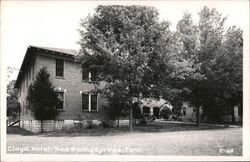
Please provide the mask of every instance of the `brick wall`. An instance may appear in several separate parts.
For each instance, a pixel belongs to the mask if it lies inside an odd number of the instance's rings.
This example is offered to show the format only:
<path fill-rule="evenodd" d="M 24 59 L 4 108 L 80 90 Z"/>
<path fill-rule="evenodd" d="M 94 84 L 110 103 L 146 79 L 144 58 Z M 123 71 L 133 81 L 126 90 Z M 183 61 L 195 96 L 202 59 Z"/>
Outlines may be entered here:
<path fill-rule="evenodd" d="M 100 120 L 105 117 L 105 113 L 103 110 L 103 106 L 108 106 L 108 101 L 102 96 L 98 94 L 98 112 L 82 112 L 82 95 L 80 92 L 86 93 L 93 89 L 94 85 L 82 80 L 81 68 L 78 67 L 80 66 L 73 61 L 75 60 L 65 59 L 64 62 L 64 78 L 59 78 L 55 76 L 56 66 L 56 58 L 52 58 L 48 57 L 43 53 L 36 53 L 39 55 L 34 59 L 35 69 L 35 76 L 39 70 L 44 66 L 46 66 L 47 70 L 50 74 L 50 80 L 55 88 L 61 88 L 64 92 L 64 110 L 59 112 L 55 120 L 71 120 L 78 119 L 78 114 L 84 119 L 90 116 L 94 119 Z M 29 110 L 26 112 L 25 108 L 22 108 L 23 112 L 21 112 L 21 119 L 26 121 L 30 120 L 34 120 L 34 118 Z M 27 90 L 27 86 L 23 92 L 23 89 L 19 101 L 21 103 L 26 102 Z M 100 88 L 104 86 L 103 81 L 100 85 Z M 25 84 L 25 80 L 24 78 L 20 85 L 24 82 Z M 33 81 L 29 81 L 29 85 L 30 83 Z"/>

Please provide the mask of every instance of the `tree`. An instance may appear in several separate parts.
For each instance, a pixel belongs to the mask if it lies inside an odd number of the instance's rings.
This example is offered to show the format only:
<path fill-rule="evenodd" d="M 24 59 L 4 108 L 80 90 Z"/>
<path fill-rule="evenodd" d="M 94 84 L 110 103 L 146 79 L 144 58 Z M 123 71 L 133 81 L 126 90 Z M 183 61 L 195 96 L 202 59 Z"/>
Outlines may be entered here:
<path fill-rule="evenodd" d="M 12 80 L 12 82 L 11 80 L 7 86 L 7 117 L 8 117 L 12 118 L 17 119 L 17 118 L 19 115 L 20 110 L 20 106 L 18 100 L 18 93 L 17 89 L 14 88 L 14 85 L 16 81 L 14 80 Z"/>
<path fill-rule="evenodd" d="M 234 110 L 234 106 L 238 106 L 239 108 L 240 114 L 242 115 L 243 90 L 242 84 L 243 82 L 243 38 L 242 33 L 244 32 L 240 29 L 233 26 L 228 29 L 225 34 L 224 41 L 223 41 L 220 49 L 216 56 L 216 60 L 214 68 L 214 73 L 217 77 L 218 79 L 217 86 L 220 91 L 219 95 L 217 96 L 220 100 L 222 102 L 230 108 L 230 110 L 232 118 L 232 124 L 236 123 L 235 122 Z"/>
<path fill-rule="evenodd" d="M 118 82 L 114 82 L 110 87 L 110 85 L 105 87 L 102 91 L 102 92 L 108 99 L 110 103 L 109 106 L 105 107 L 105 114 L 108 118 L 110 120 L 118 120 L 117 127 L 119 127 L 119 121 L 120 117 L 124 117 L 128 115 L 129 107 L 128 103 L 126 101 L 127 96 L 126 95 L 127 93 L 121 89 L 125 86 L 122 85 Z"/>
<path fill-rule="evenodd" d="M 207 7 L 203 7 L 199 13 L 199 21 L 197 25 L 194 24 L 190 14 L 185 13 L 182 20 L 180 20 L 177 26 L 177 34 L 180 35 L 180 39 L 182 43 L 182 52 L 185 58 L 191 61 L 192 65 L 196 67 L 197 73 L 204 77 L 202 78 L 189 78 L 185 83 L 190 91 L 188 97 L 191 104 L 195 106 L 197 110 L 196 113 L 197 118 L 196 123 L 199 127 L 199 114 L 200 106 L 204 109 L 210 109 L 216 105 L 215 102 L 216 101 L 214 97 L 216 93 L 216 85 L 213 78 L 214 77 L 213 73 L 212 68 L 214 64 L 216 54 L 221 46 L 223 36 L 224 28 L 224 23 L 227 18 L 222 18 L 220 13 L 214 9 L 210 9 Z"/>
<path fill-rule="evenodd" d="M 59 100 L 57 96 L 57 94 L 54 90 L 54 88 L 49 80 L 50 75 L 47 71 L 46 67 L 44 67 L 40 69 L 41 70 L 37 73 L 36 80 L 29 86 L 28 91 L 27 99 L 29 103 L 29 107 L 32 112 L 33 113 L 36 120 L 41 120 L 41 130 L 43 131 L 42 125 L 43 127 L 42 121 L 45 120 L 49 120 L 54 119 L 57 114 L 56 106 L 59 102 Z"/>
<path fill-rule="evenodd" d="M 152 7 L 136 6 L 98 6 L 95 10 L 94 14 L 81 21 L 82 28 L 80 30 L 81 38 L 79 42 L 81 49 L 77 59 L 83 68 L 98 74 L 97 80 L 103 80 L 107 82 L 106 91 L 112 91 L 112 87 L 118 83 L 121 85 L 120 89 L 124 94 L 123 102 L 127 103 L 129 105 L 130 115 L 130 129 L 132 132 L 132 106 L 134 102 L 138 101 L 140 97 L 157 96 L 159 97 L 157 90 L 153 90 L 159 82 L 166 64 L 167 56 L 171 54 L 168 50 L 171 32 L 169 30 L 169 23 L 165 22 L 159 22 L 158 17 L 158 13 L 156 9 Z"/>
<path fill-rule="evenodd" d="M 191 65 L 196 67 L 197 74 L 199 74 L 204 77 L 202 78 L 189 77 L 182 83 L 180 87 L 188 88 L 190 93 L 187 93 L 185 100 L 189 100 L 197 109 L 197 127 L 199 124 L 199 108 L 202 107 L 204 112 L 210 121 L 220 121 L 221 113 L 221 108 L 231 107 L 232 110 L 235 105 L 242 103 L 242 48 L 243 42 L 241 30 L 234 27 L 230 28 L 226 32 L 224 28 L 224 24 L 226 17 L 223 18 L 219 12 L 214 9 L 210 9 L 205 6 L 199 13 L 200 18 L 198 24 L 194 24 L 190 14 L 186 13 L 184 15 L 177 25 L 176 37 L 180 44 L 180 54 L 188 60 Z M 233 112 L 232 114 L 232 118 L 234 121 Z"/>

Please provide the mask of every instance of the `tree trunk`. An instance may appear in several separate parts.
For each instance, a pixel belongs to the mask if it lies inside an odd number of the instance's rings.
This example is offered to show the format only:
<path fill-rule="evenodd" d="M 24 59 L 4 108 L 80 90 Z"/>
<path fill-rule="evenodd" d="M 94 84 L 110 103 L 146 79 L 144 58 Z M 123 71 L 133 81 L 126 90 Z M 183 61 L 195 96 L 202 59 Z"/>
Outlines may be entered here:
<path fill-rule="evenodd" d="M 129 127 L 130 132 L 133 131 L 133 116 L 132 105 L 130 108 L 130 114 Z"/>
<path fill-rule="evenodd" d="M 117 128 L 119 128 L 119 115 L 118 118 Z"/>
<path fill-rule="evenodd" d="M 200 125 L 200 107 L 198 105 L 196 108 L 196 126 L 199 127 Z"/>
<path fill-rule="evenodd" d="M 231 106 L 231 114 L 232 120 L 232 124 L 235 124 L 235 119 L 234 106 Z"/>

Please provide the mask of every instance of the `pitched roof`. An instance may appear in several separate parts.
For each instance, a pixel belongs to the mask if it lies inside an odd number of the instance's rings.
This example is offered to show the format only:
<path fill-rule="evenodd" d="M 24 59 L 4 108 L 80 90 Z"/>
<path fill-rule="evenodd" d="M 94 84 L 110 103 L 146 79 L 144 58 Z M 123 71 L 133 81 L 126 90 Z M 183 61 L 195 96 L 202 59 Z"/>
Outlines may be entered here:
<path fill-rule="evenodd" d="M 47 53 L 48 54 L 54 55 L 58 55 L 73 59 L 75 59 L 75 55 L 76 57 L 78 53 L 76 50 L 71 49 L 57 48 L 47 47 L 33 46 L 29 46 L 27 49 L 26 53 L 23 60 L 20 70 L 18 74 L 17 79 L 15 85 L 15 87 L 16 89 L 19 85 L 31 60 L 34 56 L 37 51 L 43 51 Z"/>

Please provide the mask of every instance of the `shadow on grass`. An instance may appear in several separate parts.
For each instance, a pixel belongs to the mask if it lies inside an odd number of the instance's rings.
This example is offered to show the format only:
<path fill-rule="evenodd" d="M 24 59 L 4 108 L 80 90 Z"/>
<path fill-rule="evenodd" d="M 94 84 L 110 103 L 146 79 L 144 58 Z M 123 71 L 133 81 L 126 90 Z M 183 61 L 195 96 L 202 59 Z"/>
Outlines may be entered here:
<path fill-rule="evenodd" d="M 20 126 L 13 126 L 11 127 L 7 127 L 7 134 L 16 134 L 26 136 L 34 135 L 34 133 L 19 127 Z"/>
<path fill-rule="evenodd" d="M 224 129 L 229 127 L 227 126 L 205 125 L 200 125 L 202 126 L 197 127 L 194 125 L 186 124 L 166 123 L 159 123 L 151 122 L 153 123 L 149 123 L 145 126 L 134 126 L 132 134 L 133 133 L 137 133 L 164 132 L 186 131 L 194 131 L 207 130 Z M 100 127 L 89 129 L 84 128 L 80 129 L 73 128 L 69 129 L 65 129 L 58 131 L 41 133 L 40 135 L 47 137 L 54 137 L 67 136 L 71 137 L 78 136 L 112 136 L 126 133 L 130 133 L 132 132 L 129 132 L 129 128 L 125 126 L 122 127 L 116 128 L 105 128 L 105 129 Z"/>

